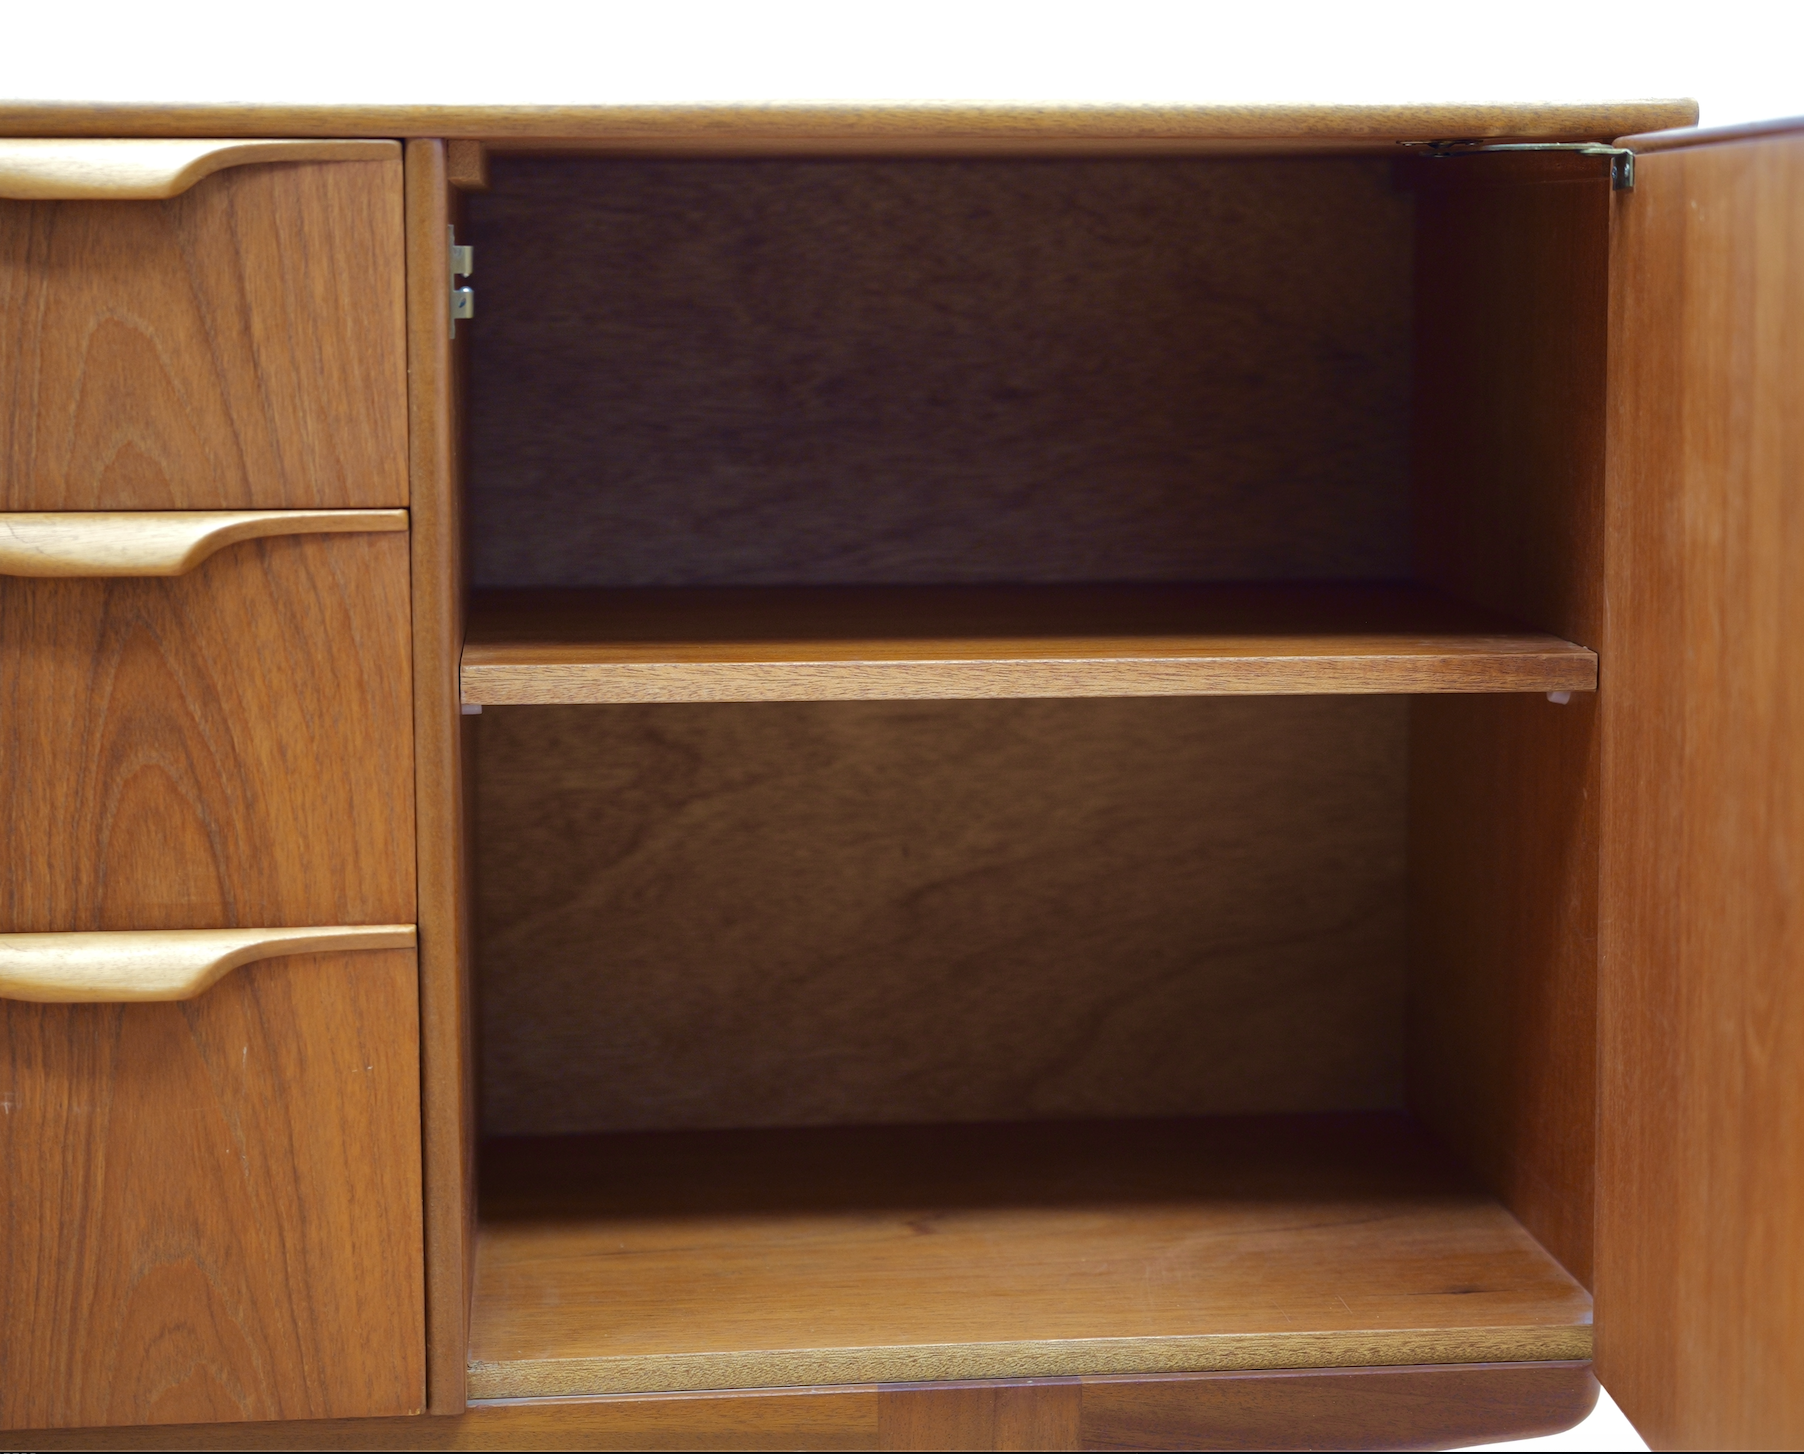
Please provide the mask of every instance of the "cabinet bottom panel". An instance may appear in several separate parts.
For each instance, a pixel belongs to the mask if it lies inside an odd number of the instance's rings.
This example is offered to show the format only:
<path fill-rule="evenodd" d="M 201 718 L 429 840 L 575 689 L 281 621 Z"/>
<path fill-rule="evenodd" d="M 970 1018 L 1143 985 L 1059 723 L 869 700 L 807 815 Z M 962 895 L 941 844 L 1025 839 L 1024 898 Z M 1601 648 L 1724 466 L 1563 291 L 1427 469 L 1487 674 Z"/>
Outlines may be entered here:
<path fill-rule="evenodd" d="M 894 1384 L 490 1402 L 457 1416 L 62 1431 L 11 1436 L 6 1448 L 209 1449 L 391 1448 L 396 1449 L 1149 1449 L 1435 1449 L 1554 1433 L 1582 1420 L 1596 1401 L 1597 1385 L 1586 1360 L 912 1385 Z"/>
<path fill-rule="evenodd" d="M 484 1149 L 468 1383 L 471 1398 L 557 1397 L 801 1386 L 1587 1359 L 1591 1353 L 1590 1296 L 1412 1120 L 1396 1113 L 1165 1120 L 785 1129 L 493 1140 Z"/>

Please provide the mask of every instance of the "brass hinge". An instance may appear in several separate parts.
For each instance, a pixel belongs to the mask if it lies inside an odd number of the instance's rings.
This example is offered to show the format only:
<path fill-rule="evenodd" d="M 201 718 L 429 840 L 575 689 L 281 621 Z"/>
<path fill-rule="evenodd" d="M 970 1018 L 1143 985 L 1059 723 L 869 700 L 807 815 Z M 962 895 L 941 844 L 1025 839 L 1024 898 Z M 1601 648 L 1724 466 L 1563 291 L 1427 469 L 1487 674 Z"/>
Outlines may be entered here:
<path fill-rule="evenodd" d="M 454 227 L 448 227 L 450 299 L 450 336 L 455 338 L 457 320 L 474 318 L 475 304 L 473 288 L 457 286 L 457 278 L 473 276 L 473 247 L 456 243 Z"/>
<path fill-rule="evenodd" d="M 1553 151 L 1568 151 L 1583 155 L 1606 157 L 1610 159 L 1612 189 L 1616 191 L 1632 190 L 1635 184 L 1634 154 L 1631 150 L 1599 142 L 1490 143 L 1474 140 L 1434 140 L 1434 141 L 1402 143 L 1407 146 L 1424 148 L 1426 156 L 1439 159 L 1490 153 Z"/>

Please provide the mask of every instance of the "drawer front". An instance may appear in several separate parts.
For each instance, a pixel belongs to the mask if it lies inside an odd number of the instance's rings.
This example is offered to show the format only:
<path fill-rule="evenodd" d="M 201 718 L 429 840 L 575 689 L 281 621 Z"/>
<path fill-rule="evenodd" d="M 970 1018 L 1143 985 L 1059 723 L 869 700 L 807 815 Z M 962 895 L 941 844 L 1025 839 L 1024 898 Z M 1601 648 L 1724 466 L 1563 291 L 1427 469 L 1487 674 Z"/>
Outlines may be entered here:
<path fill-rule="evenodd" d="M 220 170 L 168 201 L 0 201 L 0 511 L 404 506 L 408 495 L 401 165 L 397 160 L 259 163 Z"/>
<path fill-rule="evenodd" d="M 183 575 L 156 578 L 66 579 L 0 577 L 0 756 L 9 786 L 0 825 L 0 933 L 411 923 L 415 919 L 408 535 L 390 532 L 257 538 L 228 546 Z"/>
<path fill-rule="evenodd" d="M 411 949 L 276 958 L 238 969 L 197 999 L 167 1004 L 0 1004 L 0 1427 L 23 1428 L 397 1414 L 418 1411 L 424 1395 L 417 990 Z"/>
<path fill-rule="evenodd" d="M 0 754 L 10 787 L 0 823 L 0 935 L 83 934 L 79 953 L 51 943 L 47 976 L 34 969 L 47 941 L 1 941 L 0 1032 L 0 1427 L 399 1414 L 422 1406 L 424 1360 L 417 983 L 413 950 L 359 946 L 243 962 L 207 990 L 175 1003 L 32 1003 L 30 999 L 103 998 L 82 975 L 115 985 L 155 966 L 95 966 L 95 931 L 148 931 L 412 924 L 415 898 L 408 536 L 392 512 L 366 532 L 238 538 L 177 575 L 77 578 L 0 576 Z M 141 569 L 144 517 L 36 520 L 4 519 L 8 569 Z M 174 524 L 151 534 L 156 565 Z"/>

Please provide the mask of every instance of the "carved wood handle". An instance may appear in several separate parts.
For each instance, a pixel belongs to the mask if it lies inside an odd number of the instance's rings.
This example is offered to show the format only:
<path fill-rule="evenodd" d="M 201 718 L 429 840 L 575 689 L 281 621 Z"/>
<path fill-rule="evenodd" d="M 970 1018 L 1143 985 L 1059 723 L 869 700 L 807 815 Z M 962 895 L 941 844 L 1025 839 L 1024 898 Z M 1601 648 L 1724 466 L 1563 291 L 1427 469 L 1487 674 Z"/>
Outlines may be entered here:
<path fill-rule="evenodd" d="M 178 195 L 212 172 L 239 165 L 274 162 L 380 160 L 400 157 L 399 143 L 388 140 L 182 139 L 34 139 L 0 138 L 0 198 L 23 200 L 159 200 Z"/>
<path fill-rule="evenodd" d="M 31 513 L 0 514 L 0 575 L 43 577 L 136 577 L 184 574 L 222 548 L 246 539 L 297 534 L 404 531 L 409 527 L 406 509 L 342 510 Z"/>
<path fill-rule="evenodd" d="M 246 963 L 285 955 L 415 946 L 417 933 L 413 924 L 299 928 L 0 934 L 0 998 L 50 1003 L 102 1003 L 182 1000 L 197 996 L 230 971 Z"/>

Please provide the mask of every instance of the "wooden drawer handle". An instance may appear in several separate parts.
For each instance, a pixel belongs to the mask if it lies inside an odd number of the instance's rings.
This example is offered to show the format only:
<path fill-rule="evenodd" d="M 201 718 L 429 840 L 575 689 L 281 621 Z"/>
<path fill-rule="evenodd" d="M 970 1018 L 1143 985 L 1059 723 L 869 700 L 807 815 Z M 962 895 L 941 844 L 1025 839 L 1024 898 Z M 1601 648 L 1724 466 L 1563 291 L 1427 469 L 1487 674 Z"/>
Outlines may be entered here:
<path fill-rule="evenodd" d="M 417 936 L 413 924 L 297 928 L 0 934 L 0 999 L 61 1003 L 167 1001 L 193 998 L 240 965 L 274 957 L 296 954 L 413 947 Z"/>
<path fill-rule="evenodd" d="M 405 509 L 373 510 L 106 512 L 0 514 L 0 575 L 43 577 L 137 577 L 182 575 L 225 546 L 253 538 L 302 534 L 406 531 L 409 517 Z"/>
<path fill-rule="evenodd" d="M 177 196 L 211 173 L 235 166 L 258 163 L 310 161 L 368 161 L 400 158 L 400 144 L 390 140 L 180 139 L 0 139 L 0 198 L 23 200 L 157 200 Z"/>

